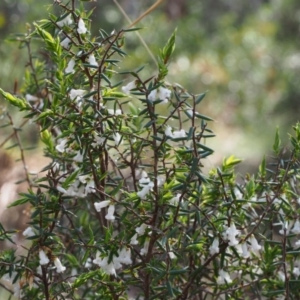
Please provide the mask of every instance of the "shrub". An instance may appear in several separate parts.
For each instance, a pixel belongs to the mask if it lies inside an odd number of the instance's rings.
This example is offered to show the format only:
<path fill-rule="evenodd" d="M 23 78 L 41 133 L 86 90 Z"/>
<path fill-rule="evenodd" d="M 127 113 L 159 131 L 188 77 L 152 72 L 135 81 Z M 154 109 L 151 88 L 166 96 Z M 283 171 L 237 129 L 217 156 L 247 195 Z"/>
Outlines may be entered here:
<path fill-rule="evenodd" d="M 208 126 L 210 118 L 199 113 L 205 93 L 193 95 L 178 84 L 170 84 L 165 81 L 168 71 L 168 64 L 175 46 L 175 31 L 159 54 L 157 75 L 143 79 L 143 68 L 137 65 L 137 70 L 120 73 L 117 68 L 126 54 L 123 49 L 125 37 L 135 28 L 108 33 L 100 29 L 98 37 L 91 37 L 89 30 L 91 13 L 75 7 L 75 0 L 66 5 L 56 0 L 61 10 L 60 17 L 50 14 L 49 20 L 42 20 L 34 24 L 34 29 L 16 39 L 30 50 L 32 43 L 41 43 L 43 50 L 36 54 L 29 51 L 29 63 L 21 93 L 16 95 L 0 90 L 6 101 L 26 114 L 24 118 L 38 125 L 45 155 L 51 162 L 43 169 L 45 176 L 34 180 L 27 171 L 26 179 L 30 187 L 12 206 L 30 203 L 32 209 L 27 229 L 22 233 L 29 242 L 24 252 L 18 257 L 13 249 L 1 253 L 0 274 L 3 280 L 12 283 L 14 296 L 23 299 L 239 299 L 259 297 L 296 299 L 299 289 L 300 262 L 298 258 L 300 243 L 299 237 L 300 231 L 298 185 L 298 160 L 300 148 L 300 124 L 294 125 L 295 137 L 291 136 L 292 150 L 281 150 L 278 130 L 275 137 L 273 167 L 268 169 L 265 158 L 255 176 L 245 175 L 242 184 L 237 184 L 234 168 L 241 160 L 232 156 L 225 159 L 221 167 L 212 169 L 205 175 L 202 162 L 214 152 L 206 144 L 206 140 L 215 136 Z M 11 233 L 1 226 L 1 240 L 11 240 Z M 4 110 L 2 122 L 12 117 Z M 19 138 L 16 143 L 22 148 Z"/>

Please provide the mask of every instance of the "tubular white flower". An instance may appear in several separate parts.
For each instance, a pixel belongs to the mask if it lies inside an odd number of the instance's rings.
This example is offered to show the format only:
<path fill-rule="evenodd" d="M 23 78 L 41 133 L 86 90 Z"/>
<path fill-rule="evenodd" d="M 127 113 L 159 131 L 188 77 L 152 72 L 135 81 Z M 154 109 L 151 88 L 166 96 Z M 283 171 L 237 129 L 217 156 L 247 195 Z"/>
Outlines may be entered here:
<path fill-rule="evenodd" d="M 213 255 L 219 253 L 220 249 L 219 251 L 219 239 L 217 238 L 216 237 L 213 241 L 213 242 L 209 249 L 211 255 Z"/>
<path fill-rule="evenodd" d="M 68 49 L 70 45 L 71 41 L 67 36 L 66 38 L 62 40 L 60 44 L 63 48 Z"/>
<path fill-rule="evenodd" d="M 116 260 L 119 261 L 119 262 L 127 265 L 132 264 L 131 255 L 131 249 L 129 248 L 124 247 L 118 251 L 118 255 L 120 256 L 116 257 Z"/>
<path fill-rule="evenodd" d="M 138 235 L 142 235 L 146 232 L 145 231 L 148 227 L 148 225 L 143 223 L 143 224 L 140 225 L 140 226 L 135 229 L 135 230 Z"/>
<path fill-rule="evenodd" d="M 135 233 L 132 237 L 130 241 L 130 244 L 133 245 L 137 245 L 138 243 L 137 236 L 138 238 L 138 233 Z"/>
<path fill-rule="evenodd" d="M 98 66 L 98 64 L 95 58 L 94 54 L 90 54 L 92 55 L 89 55 L 88 60 L 89 64 L 94 66 Z"/>
<path fill-rule="evenodd" d="M 176 258 L 176 256 L 174 252 L 173 251 L 169 251 L 168 254 L 170 259 L 172 260 Z"/>
<path fill-rule="evenodd" d="M 66 25 L 69 25 L 73 23 L 72 16 L 71 14 L 68 14 L 65 18 L 57 22 L 56 21 L 57 26 L 62 27 Z"/>
<path fill-rule="evenodd" d="M 298 219 L 297 219 L 294 225 L 294 226 L 291 231 L 295 234 L 300 234 L 300 223 Z"/>
<path fill-rule="evenodd" d="M 229 284 L 232 282 L 232 281 L 229 274 L 225 271 L 221 269 L 219 272 L 219 275 L 217 279 L 217 284 L 221 285 L 226 283 Z"/>
<path fill-rule="evenodd" d="M 148 99 L 153 102 L 154 101 L 157 99 L 157 90 L 152 90 L 148 96 Z"/>
<path fill-rule="evenodd" d="M 142 255 L 146 255 L 148 253 L 149 243 L 149 239 L 147 239 L 144 244 L 142 249 L 140 251 L 141 256 Z"/>
<path fill-rule="evenodd" d="M 250 238 L 250 249 L 254 254 L 259 255 L 259 251 L 260 251 L 262 247 L 259 245 L 256 239 L 253 234 L 252 234 Z"/>
<path fill-rule="evenodd" d="M 97 211 L 100 212 L 101 209 L 108 206 L 110 204 L 110 200 L 104 200 L 106 201 L 96 202 L 95 201 L 94 206 Z"/>
<path fill-rule="evenodd" d="M 115 219 L 114 213 L 115 211 L 115 205 L 109 205 L 107 215 L 106 214 L 105 219 L 109 220 L 110 221 L 116 220 Z"/>
<path fill-rule="evenodd" d="M 67 68 L 66 66 L 65 73 L 69 74 L 67 73 L 73 73 L 74 71 L 75 61 L 76 60 L 72 59 L 68 62 Z"/>
<path fill-rule="evenodd" d="M 99 260 L 98 265 L 102 268 L 105 273 L 111 275 L 116 276 L 116 271 L 115 266 L 113 262 L 113 261 L 109 263 L 108 262 L 108 257 L 103 257 L 105 258 Z"/>
<path fill-rule="evenodd" d="M 186 133 L 184 129 L 182 129 L 178 131 L 173 131 L 173 138 L 184 138 L 186 137 Z"/>
<path fill-rule="evenodd" d="M 79 150 L 77 153 L 73 158 L 74 161 L 78 162 L 82 162 L 83 160 L 83 154 L 79 153 L 81 152 Z"/>
<path fill-rule="evenodd" d="M 121 115 L 122 113 L 123 112 L 119 109 L 113 110 L 115 109 L 107 109 L 108 113 L 108 114 L 113 115 Z"/>
<path fill-rule="evenodd" d="M 39 260 L 40 265 L 45 265 L 49 263 L 50 261 L 49 259 L 43 250 L 40 250 L 39 253 L 40 262 Z"/>
<path fill-rule="evenodd" d="M 67 139 L 61 139 L 59 144 L 56 146 L 56 150 L 62 153 L 65 152 L 66 145 L 68 141 Z"/>
<path fill-rule="evenodd" d="M 58 260 L 60 259 L 56 257 L 54 260 L 54 264 L 56 268 L 57 273 L 61 273 L 65 271 L 66 269 L 66 267 L 62 265 L 60 260 Z"/>
<path fill-rule="evenodd" d="M 300 273 L 300 271 L 299 267 L 294 267 L 292 272 L 295 277 L 299 277 Z"/>
<path fill-rule="evenodd" d="M 154 185 L 153 181 L 152 183 L 151 181 L 148 185 L 144 186 L 142 190 L 138 192 L 137 191 L 137 196 L 141 198 L 141 199 L 145 199 L 147 194 L 153 189 Z"/>
<path fill-rule="evenodd" d="M 160 100 L 163 100 L 163 103 L 167 103 L 171 95 L 171 91 L 170 90 L 163 87 L 159 87 L 157 91 L 157 95 Z"/>
<path fill-rule="evenodd" d="M 169 204 L 176 206 L 180 205 L 179 204 L 179 202 L 181 195 L 179 192 L 176 196 L 169 200 Z"/>
<path fill-rule="evenodd" d="M 87 29 L 84 22 L 82 18 L 80 18 L 78 22 L 78 26 L 77 31 L 79 34 L 85 34 L 87 31 Z"/>
<path fill-rule="evenodd" d="M 242 257 L 245 258 L 249 258 L 250 256 L 250 252 L 248 250 L 248 246 L 246 242 L 245 242 L 241 244 L 242 252 Z"/>
<path fill-rule="evenodd" d="M 71 100 L 75 100 L 77 98 L 78 98 L 77 101 L 78 100 L 82 99 L 83 95 L 87 92 L 85 90 L 79 89 L 71 89 L 69 93 L 70 98 Z"/>
<path fill-rule="evenodd" d="M 169 125 L 167 125 L 165 131 L 165 135 L 168 137 L 173 138 L 173 134 L 172 129 Z"/>
<path fill-rule="evenodd" d="M 28 237 L 34 236 L 35 234 L 32 228 L 33 227 L 29 227 L 23 231 L 23 236 Z"/>
<path fill-rule="evenodd" d="M 115 145 L 118 146 L 121 140 L 121 135 L 117 132 L 113 134 L 113 138 L 115 142 Z"/>
<path fill-rule="evenodd" d="M 126 86 L 124 86 L 121 88 L 124 93 L 129 95 L 131 90 L 136 88 L 136 84 L 135 81 L 131 81 L 133 82 L 129 82 Z"/>
<path fill-rule="evenodd" d="M 26 94 L 25 97 L 25 98 L 28 102 L 33 101 L 38 101 L 39 99 L 39 98 L 30 94 Z"/>

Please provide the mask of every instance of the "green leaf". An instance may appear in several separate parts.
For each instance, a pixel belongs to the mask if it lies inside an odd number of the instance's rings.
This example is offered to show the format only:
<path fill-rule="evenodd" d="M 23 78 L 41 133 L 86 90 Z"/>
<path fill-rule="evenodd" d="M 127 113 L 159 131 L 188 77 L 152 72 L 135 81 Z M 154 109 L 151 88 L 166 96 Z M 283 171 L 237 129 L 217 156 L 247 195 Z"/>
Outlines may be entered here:
<path fill-rule="evenodd" d="M 279 130 L 277 126 L 275 137 L 275 140 L 273 145 L 273 149 L 277 156 L 278 154 L 279 156 L 280 150 L 281 141 L 279 135 Z"/>

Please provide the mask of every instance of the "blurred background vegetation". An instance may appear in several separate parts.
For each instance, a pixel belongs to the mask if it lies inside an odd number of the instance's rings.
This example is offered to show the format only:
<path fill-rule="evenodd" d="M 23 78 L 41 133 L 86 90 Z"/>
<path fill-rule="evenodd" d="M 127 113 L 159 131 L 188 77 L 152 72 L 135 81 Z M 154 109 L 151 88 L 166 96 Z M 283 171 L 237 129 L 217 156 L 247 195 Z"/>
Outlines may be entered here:
<path fill-rule="evenodd" d="M 218 137 L 207 142 L 216 152 L 210 164 L 218 163 L 225 155 L 233 154 L 246 160 L 243 166 L 256 166 L 266 152 L 272 148 L 276 127 L 279 126 L 284 145 L 287 144 L 287 132 L 292 133 L 292 126 L 298 119 L 300 108 L 300 46 L 300 2 L 296 0 L 254 0 L 250 1 L 230 0 L 199 1 L 189 0 L 165 0 L 162 4 L 143 19 L 137 26 L 143 28 L 139 32 L 155 56 L 165 43 L 177 26 L 176 50 L 170 65 L 169 82 L 178 82 L 190 91 L 196 93 L 208 91 L 206 98 L 201 104 L 199 111 L 212 117 L 216 121 L 212 126 Z M 18 32 L 24 33 L 33 21 L 45 18 L 53 9 L 51 0 L 40 1 L 30 0 L 1 0 L 0 5 L 0 55 L 1 59 L 0 78 L 0 86 L 7 91 L 13 91 L 16 82 L 21 85 L 27 58 L 26 49 L 19 49 L 17 44 L 6 40 L 10 34 Z M 94 8 L 95 12 L 92 17 L 92 31 L 96 35 L 100 27 L 110 32 L 128 26 L 128 22 L 117 7 L 113 0 L 99 0 L 86 4 L 90 9 Z M 154 74 L 156 66 L 135 33 L 129 33 L 126 38 L 125 51 L 131 55 L 124 59 L 123 70 L 136 69 L 146 63 L 146 67 L 143 72 L 143 78 Z M 120 5 L 133 21 L 156 1 L 152 0 L 119 0 Z"/>

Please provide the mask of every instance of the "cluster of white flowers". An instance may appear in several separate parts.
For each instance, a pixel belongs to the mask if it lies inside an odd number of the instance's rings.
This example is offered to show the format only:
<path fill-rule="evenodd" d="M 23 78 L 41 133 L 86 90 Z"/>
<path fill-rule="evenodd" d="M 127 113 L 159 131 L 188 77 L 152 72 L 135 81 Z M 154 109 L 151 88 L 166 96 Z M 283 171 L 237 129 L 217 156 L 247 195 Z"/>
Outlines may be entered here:
<path fill-rule="evenodd" d="M 148 193 L 153 189 L 154 185 L 154 184 L 150 179 L 145 171 L 143 171 L 141 177 L 140 181 L 139 179 L 139 184 L 142 188 L 142 190 L 138 192 L 137 193 L 138 197 L 142 198 L 140 199 L 145 199 Z"/>
<path fill-rule="evenodd" d="M 39 262 L 40 266 L 47 265 L 50 261 L 48 257 L 44 251 L 45 250 L 40 249 L 39 254 Z M 53 261 L 56 268 L 57 273 L 61 273 L 65 271 L 66 269 L 66 267 L 62 265 L 61 260 L 60 262 L 59 258 L 55 257 Z"/>
<path fill-rule="evenodd" d="M 168 103 L 168 101 L 171 95 L 171 91 L 170 90 L 163 87 L 159 87 L 158 89 L 154 90 L 152 90 L 148 96 L 148 99 L 153 102 L 153 101 L 157 100 L 161 100 L 163 104 L 164 103 Z"/>
<path fill-rule="evenodd" d="M 231 279 L 229 274 L 227 273 L 229 272 L 227 272 L 222 269 L 219 272 L 219 276 L 217 278 L 217 282 L 219 285 L 228 284 L 232 283 L 232 279 Z"/>
<path fill-rule="evenodd" d="M 148 225 L 143 223 L 140 226 L 135 229 L 135 233 L 136 232 L 131 239 L 130 244 L 133 245 L 137 245 L 138 243 L 138 239 L 137 241 L 138 236 L 144 235 L 145 232 L 148 227 Z"/>
<path fill-rule="evenodd" d="M 116 276 L 116 270 L 120 269 L 124 263 L 126 265 L 132 264 L 131 255 L 131 249 L 126 247 L 124 247 L 118 250 L 118 254 L 117 256 L 113 256 L 110 262 L 109 263 L 109 258 L 110 257 L 106 256 L 103 257 L 100 251 L 97 251 L 96 256 L 96 257 L 93 261 L 93 263 L 98 265 L 105 273 L 111 275 Z"/>
<path fill-rule="evenodd" d="M 91 176 L 85 175 L 81 176 L 78 176 L 78 179 L 77 179 L 66 189 L 61 186 L 57 186 L 57 190 L 62 193 L 68 196 L 74 196 L 82 198 L 87 196 L 90 192 L 91 193 L 95 192 L 95 184 L 93 179 L 91 179 Z M 62 181 L 64 179 L 61 179 L 61 183 Z"/>
<path fill-rule="evenodd" d="M 224 233 L 223 234 L 223 238 L 228 241 L 230 246 L 234 246 L 238 244 L 239 242 L 236 238 L 240 233 L 240 231 L 236 229 L 236 227 L 234 223 L 232 222 L 230 225 L 230 227 L 225 226 L 226 229 Z"/>
<path fill-rule="evenodd" d="M 115 211 L 115 205 L 110 202 L 112 201 L 108 200 L 104 200 L 106 201 L 96 202 L 95 201 L 94 206 L 97 212 L 100 212 L 102 208 L 104 208 L 108 206 L 107 214 L 106 214 L 105 218 L 110 221 L 114 221 L 115 219 L 114 213 Z"/>

